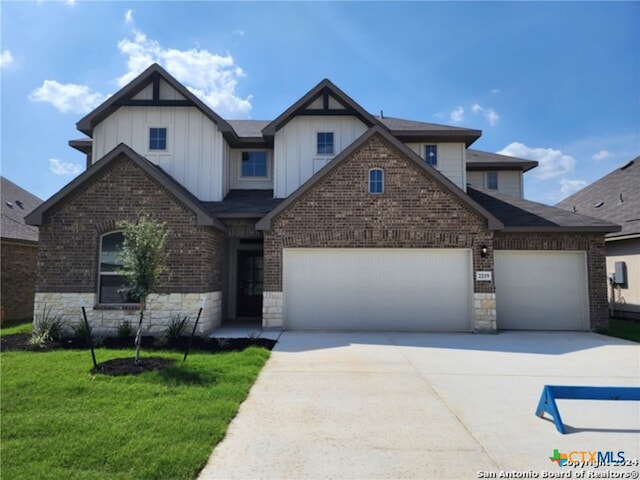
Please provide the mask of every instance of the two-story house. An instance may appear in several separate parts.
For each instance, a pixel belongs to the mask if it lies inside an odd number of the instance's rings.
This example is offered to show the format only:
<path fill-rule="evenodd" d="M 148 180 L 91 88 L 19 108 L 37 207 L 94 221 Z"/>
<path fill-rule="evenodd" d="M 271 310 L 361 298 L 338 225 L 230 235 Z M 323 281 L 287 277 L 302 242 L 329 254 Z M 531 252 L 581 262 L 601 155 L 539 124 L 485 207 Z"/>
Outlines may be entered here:
<path fill-rule="evenodd" d="M 170 227 L 168 270 L 149 304 L 151 333 L 164 327 L 173 315 L 193 314 L 204 304 L 201 332 L 238 317 L 260 317 L 264 325 L 292 329 L 444 331 L 495 331 L 499 329 L 587 330 L 607 324 L 606 276 L 604 258 L 604 235 L 619 228 L 611 223 L 524 200 L 522 175 L 537 163 L 469 149 L 481 135 L 481 131 L 371 115 L 329 80 L 323 80 L 272 121 L 224 120 L 157 64 L 153 65 L 76 124 L 87 137 L 69 144 L 87 155 L 87 169 L 27 217 L 29 222 L 41 228 L 36 311 L 44 304 L 63 316 L 76 317 L 81 296 L 96 329 L 112 330 L 136 313 L 118 272 L 123 220 L 133 220 L 146 211 Z"/>

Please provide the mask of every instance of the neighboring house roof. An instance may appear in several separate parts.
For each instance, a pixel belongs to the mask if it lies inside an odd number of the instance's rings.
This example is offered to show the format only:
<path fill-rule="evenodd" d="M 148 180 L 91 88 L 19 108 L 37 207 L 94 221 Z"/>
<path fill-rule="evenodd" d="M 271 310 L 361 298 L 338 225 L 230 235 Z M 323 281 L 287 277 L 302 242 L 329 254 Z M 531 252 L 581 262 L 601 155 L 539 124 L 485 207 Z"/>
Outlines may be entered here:
<path fill-rule="evenodd" d="M 538 166 L 538 161 L 527 160 L 514 157 L 508 156 L 471 149 L 467 149 L 466 154 L 466 170 L 485 170 L 489 169 L 512 170 L 519 170 L 525 172 Z"/>
<path fill-rule="evenodd" d="M 324 79 L 275 119 L 262 129 L 262 134 L 266 137 L 273 137 L 278 129 L 279 130 L 296 116 L 305 112 L 306 108 L 322 95 L 325 101 L 325 109 L 319 110 L 325 114 L 331 113 L 338 114 L 345 112 L 340 110 L 331 110 L 329 107 L 329 97 L 331 97 L 343 106 L 350 114 L 358 117 L 369 127 L 378 123 L 376 119 L 328 79 Z"/>
<path fill-rule="evenodd" d="M 504 225 L 504 230 L 514 232 L 518 231 L 525 232 L 611 232 L 618 231 L 620 227 L 613 223 L 584 215 L 575 214 L 559 208 L 550 206 L 475 186 L 467 186 L 468 195 L 499 219 Z"/>
<path fill-rule="evenodd" d="M 122 154 L 126 156 L 142 170 L 169 192 L 188 209 L 192 211 L 196 216 L 197 225 L 215 227 L 222 231 L 226 231 L 226 227 L 218 220 L 210 216 L 196 197 L 158 166 L 149 161 L 126 145 L 121 143 L 101 159 L 86 170 L 26 217 L 26 222 L 30 225 L 41 225 L 44 213 L 82 186 Z"/>
<path fill-rule="evenodd" d="M 557 204 L 558 207 L 581 214 L 603 219 L 619 224 L 621 227 L 621 231 L 609 233 L 606 238 L 612 240 L 640 236 L 640 155 L 620 168 L 615 170 L 586 187 L 563 200 Z"/>
<path fill-rule="evenodd" d="M 194 106 L 215 123 L 223 134 L 233 136 L 233 130 L 229 124 L 159 65 L 154 63 L 123 88 L 111 96 L 99 106 L 76 123 L 77 128 L 88 136 L 92 136 L 94 127 L 122 106 L 166 105 L 177 106 Z M 165 81 L 183 96 L 186 100 L 159 100 L 159 83 L 160 79 Z M 134 100 L 133 97 L 149 85 L 152 82 L 154 86 L 154 98 L 150 100 Z"/>
<path fill-rule="evenodd" d="M 38 228 L 25 224 L 25 217 L 35 208 L 42 204 L 42 200 L 4 177 L 0 177 L 1 207 L 1 231 L 0 235 L 3 240 L 14 240 L 26 242 L 38 242 L 39 235 Z"/>
<path fill-rule="evenodd" d="M 440 184 L 469 208 L 487 220 L 489 229 L 496 230 L 502 229 L 503 225 L 500 220 L 466 194 L 436 169 L 429 165 L 420 157 L 380 125 L 376 125 L 368 130 L 320 170 L 317 174 L 312 177 L 257 223 L 256 228 L 260 230 L 269 230 L 273 218 L 292 204 L 301 196 L 339 165 L 343 161 L 375 135 L 379 135 L 397 149 L 417 166 L 423 170 L 430 178 Z"/>
<path fill-rule="evenodd" d="M 278 206 L 284 199 L 273 198 L 273 190 L 230 190 L 222 202 L 202 202 L 205 209 L 213 216 L 217 218 L 260 218 Z"/>

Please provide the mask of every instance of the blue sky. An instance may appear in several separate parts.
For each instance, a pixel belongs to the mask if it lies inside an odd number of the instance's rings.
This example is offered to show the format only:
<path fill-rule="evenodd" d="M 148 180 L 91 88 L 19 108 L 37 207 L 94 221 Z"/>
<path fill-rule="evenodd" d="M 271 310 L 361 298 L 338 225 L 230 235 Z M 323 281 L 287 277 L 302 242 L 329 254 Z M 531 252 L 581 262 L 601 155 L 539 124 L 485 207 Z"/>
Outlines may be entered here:
<path fill-rule="evenodd" d="M 226 118 L 273 119 L 325 77 L 330 79 L 371 113 L 483 130 L 483 136 L 472 148 L 538 160 L 541 166 L 525 175 L 525 197 L 551 204 L 640 155 L 640 2 L 206 2 L 64 1 L 4 2 L 0 3 L 1 26 L 1 174 L 46 200 L 82 170 L 85 156 L 67 146 L 68 140 L 84 136 L 74 128 L 78 120 L 155 60 Z"/>

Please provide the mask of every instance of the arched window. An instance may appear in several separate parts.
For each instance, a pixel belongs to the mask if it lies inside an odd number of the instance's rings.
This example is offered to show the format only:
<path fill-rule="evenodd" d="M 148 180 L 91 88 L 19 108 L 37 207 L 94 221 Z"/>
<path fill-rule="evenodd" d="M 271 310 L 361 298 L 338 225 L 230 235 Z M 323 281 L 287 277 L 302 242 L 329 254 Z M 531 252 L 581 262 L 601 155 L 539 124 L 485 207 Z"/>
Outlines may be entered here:
<path fill-rule="evenodd" d="M 369 194 L 382 194 L 384 191 L 384 170 L 377 168 L 369 170 Z"/>
<path fill-rule="evenodd" d="M 101 237 L 100 246 L 99 271 L 98 300 L 98 304 L 114 304 L 137 303 L 132 297 L 126 281 L 122 275 L 117 273 L 122 265 L 120 258 L 124 237 L 123 232 L 119 231 L 106 234 Z"/>

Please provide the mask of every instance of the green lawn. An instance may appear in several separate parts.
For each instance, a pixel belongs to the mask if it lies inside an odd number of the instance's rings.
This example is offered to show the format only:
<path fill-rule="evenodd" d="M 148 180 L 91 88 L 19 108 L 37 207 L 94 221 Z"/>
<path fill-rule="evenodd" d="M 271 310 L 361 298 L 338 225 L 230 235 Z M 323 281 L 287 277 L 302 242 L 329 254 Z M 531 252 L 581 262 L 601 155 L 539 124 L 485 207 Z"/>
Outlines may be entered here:
<path fill-rule="evenodd" d="M 99 374 L 92 378 L 89 372 L 92 365 L 89 351 L 62 350 L 38 353 L 11 351 L 0 354 L 1 368 L 1 457 L 0 478 L 12 479 L 194 479 L 207 460 L 214 446 L 223 438 L 228 424 L 234 416 L 268 357 L 269 350 L 252 347 L 240 352 L 218 353 L 192 353 L 184 364 L 180 353 L 152 354 L 178 360 L 175 365 L 163 371 L 150 372 L 136 376 L 110 377 Z M 99 362 L 134 355 L 133 351 L 97 349 L 96 354 Z"/>
<path fill-rule="evenodd" d="M 628 320 L 615 319 L 611 319 L 609 328 L 598 332 L 606 335 L 629 340 L 640 343 L 640 322 L 636 322 Z"/>
<path fill-rule="evenodd" d="M 11 335 L 21 333 L 32 333 L 32 322 L 31 318 L 26 320 L 7 321 L 3 324 L 0 330 L 0 336 Z"/>

